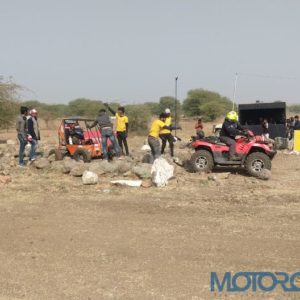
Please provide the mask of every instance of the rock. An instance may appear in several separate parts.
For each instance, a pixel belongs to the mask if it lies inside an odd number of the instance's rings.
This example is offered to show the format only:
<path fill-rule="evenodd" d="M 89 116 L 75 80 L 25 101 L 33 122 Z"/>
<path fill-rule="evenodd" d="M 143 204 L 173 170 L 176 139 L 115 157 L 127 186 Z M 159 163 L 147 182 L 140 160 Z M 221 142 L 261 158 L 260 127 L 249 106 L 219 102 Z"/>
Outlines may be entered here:
<path fill-rule="evenodd" d="M 101 175 L 105 174 L 105 172 L 99 162 L 99 160 L 95 161 L 94 161 L 86 165 L 88 165 L 88 170 L 93 172 L 100 176 Z"/>
<path fill-rule="evenodd" d="M 218 180 L 216 179 L 218 179 L 216 175 L 212 174 L 209 174 L 207 178 L 209 179 L 207 180 L 216 181 Z"/>
<path fill-rule="evenodd" d="M 137 176 L 142 179 L 148 179 L 152 177 L 151 172 L 151 165 L 146 163 L 142 163 L 132 168 L 132 172 Z"/>
<path fill-rule="evenodd" d="M 144 181 L 143 179 L 141 186 L 145 188 L 148 188 L 152 186 L 152 180 L 150 179 L 145 179 Z"/>
<path fill-rule="evenodd" d="M 221 180 L 226 179 L 228 179 L 231 174 L 230 172 L 225 172 L 221 173 L 218 173 L 217 178 Z"/>
<path fill-rule="evenodd" d="M 38 169 L 44 169 L 50 167 L 50 161 L 49 163 L 48 159 L 44 158 L 41 158 L 35 161 L 34 162 L 34 166 Z"/>
<path fill-rule="evenodd" d="M 142 163 L 152 164 L 154 160 L 154 159 L 151 153 L 145 153 L 147 154 L 143 155 L 141 162 L 142 160 Z"/>
<path fill-rule="evenodd" d="M 11 145 L 16 145 L 16 141 L 11 139 L 8 139 L 6 142 L 6 144 Z"/>
<path fill-rule="evenodd" d="M 170 164 L 169 164 L 167 160 L 161 157 L 160 157 L 156 159 L 155 160 L 151 168 L 152 180 L 153 183 L 158 187 L 163 187 L 167 185 L 168 184 L 168 180 L 172 178 L 174 175 L 174 166 Z"/>
<path fill-rule="evenodd" d="M 0 166 L 0 175 L 2 175 L 6 176 L 10 174 L 10 165 L 4 164 L 6 163 L 1 163 Z"/>
<path fill-rule="evenodd" d="M 53 161 L 51 164 L 51 170 L 56 171 L 60 173 L 64 173 L 65 168 L 64 163 L 63 161 Z"/>
<path fill-rule="evenodd" d="M 87 170 L 88 166 L 87 166 L 84 164 L 77 164 L 76 166 L 71 169 L 70 174 L 71 175 L 77 177 L 81 177 L 86 170 Z"/>
<path fill-rule="evenodd" d="M 100 162 L 99 160 L 99 165 L 102 169 L 104 173 L 118 173 L 118 167 L 117 163 L 114 162 L 116 161 L 110 162 L 109 162 L 106 160 L 101 160 Z"/>
<path fill-rule="evenodd" d="M 98 182 L 98 175 L 96 173 L 89 171 L 84 171 L 83 175 L 82 176 L 82 181 L 84 185 L 90 185 L 97 184 Z"/>
<path fill-rule="evenodd" d="M 118 160 L 120 161 L 116 161 L 115 163 L 117 167 L 117 170 L 119 174 L 123 174 L 131 170 L 132 166 L 133 166 L 132 163 L 126 161 Z"/>
<path fill-rule="evenodd" d="M 265 180 L 269 180 L 271 177 L 271 171 L 267 169 L 263 169 L 260 173 L 258 177 L 260 179 Z"/>
<path fill-rule="evenodd" d="M 72 159 L 66 159 L 68 160 L 64 160 L 63 163 L 64 168 L 63 173 L 67 174 L 71 172 L 71 171 L 76 165 L 76 161 Z"/>
<path fill-rule="evenodd" d="M 11 182 L 11 177 L 10 176 L 6 176 L 0 175 L 0 184 L 9 184 L 7 183 Z"/>

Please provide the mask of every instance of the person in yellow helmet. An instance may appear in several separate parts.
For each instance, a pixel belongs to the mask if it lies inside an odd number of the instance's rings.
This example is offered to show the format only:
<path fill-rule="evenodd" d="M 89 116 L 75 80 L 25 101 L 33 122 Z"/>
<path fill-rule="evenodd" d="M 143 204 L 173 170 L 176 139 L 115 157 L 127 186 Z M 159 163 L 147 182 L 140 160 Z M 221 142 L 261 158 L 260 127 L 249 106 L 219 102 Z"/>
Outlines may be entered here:
<path fill-rule="evenodd" d="M 177 129 L 181 129 L 181 127 L 180 126 L 176 127 L 171 125 L 167 126 L 165 123 L 167 116 L 165 113 L 161 113 L 159 117 L 159 119 L 157 119 L 152 122 L 150 130 L 148 136 L 148 143 L 151 149 L 151 152 L 155 160 L 157 158 L 161 155 L 160 143 L 159 136 L 162 130 L 165 129 L 172 130 Z"/>
<path fill-rule="evenodd" d="M 236 155 L 236 145 L 235 138 L 239 135 L 243 134 L 243 129 L 238 121 L 238 114 L 234 111 L 230 111 L 227 115 L 222 126 L 222 128 L 220 134 L 220 141 L 224 143 L 229 146 L 229 160 L 239 160 L 239 159 Z"/>
<path fill-rule="evenodd" d="M 159 135 L 162 141 L 161 152 L 161 154 L 163 154 L 166 146 L 167 140 L 168 142 L 170 147 L 170 151 L 172 158 L 174 155 L 174 137 L 171 133 L 171 130 L 167 129 L 162 129 Z M 165 111 L 166 117 L 165 121 L 165 125 L 169 126 L 173 125 L 172 124 L 171 112 L 169 108 L 166 108 Z"/>

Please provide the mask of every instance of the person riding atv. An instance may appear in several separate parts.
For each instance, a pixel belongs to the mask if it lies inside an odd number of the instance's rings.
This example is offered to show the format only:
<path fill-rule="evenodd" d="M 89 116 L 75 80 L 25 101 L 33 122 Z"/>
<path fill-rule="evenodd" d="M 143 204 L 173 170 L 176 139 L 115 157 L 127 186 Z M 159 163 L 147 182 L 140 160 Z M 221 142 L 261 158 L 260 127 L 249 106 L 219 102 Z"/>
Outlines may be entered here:
<path fill-rule="evenodd" d="M 220 141 L 224 143 L 228 146 L 229 146 L 229 161 L 233 161 L 241 159 L 236 155 L 236 139 L 245 134 L 244 130 L 238 121 L 238 116 L 236 112 L 234 111 L 229 111 L 227 115 L 224 122 L 223 123 L 222 128 L 220 132 Z"/>

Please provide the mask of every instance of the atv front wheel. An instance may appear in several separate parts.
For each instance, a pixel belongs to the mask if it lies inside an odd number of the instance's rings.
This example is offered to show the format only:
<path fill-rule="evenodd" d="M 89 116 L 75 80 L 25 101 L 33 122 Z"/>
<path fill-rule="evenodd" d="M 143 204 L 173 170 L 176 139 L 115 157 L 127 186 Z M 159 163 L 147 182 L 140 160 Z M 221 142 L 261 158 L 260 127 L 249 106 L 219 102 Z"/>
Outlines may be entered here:
<path fill-rule="evenodd" d="M 193 171 L 196 172 L 209 172 L 213 169 L 214 165 L 214 163 L 212 155 L 209 151 L 205 150 L 198 150 L 192 155 L 190 161 L 190 165 Z"/>
<path fill-rule="evenodd" d="M 265 169 L 271 170 L 271 160 L 265 153 L 259 152 L 254 152 L 247 157 L 245 165 L 246 169 L 250 175 L 257 177 L 259 177 L 262 171 Z"/>
<path fill-rule="evenodd" d="M 79 148 L 74 152 L 73 157 L 76 161 L 80 161 L 81 160 L 86 163 L 91 162 L 91 155 L 88 150 L 81 148 Z"/>

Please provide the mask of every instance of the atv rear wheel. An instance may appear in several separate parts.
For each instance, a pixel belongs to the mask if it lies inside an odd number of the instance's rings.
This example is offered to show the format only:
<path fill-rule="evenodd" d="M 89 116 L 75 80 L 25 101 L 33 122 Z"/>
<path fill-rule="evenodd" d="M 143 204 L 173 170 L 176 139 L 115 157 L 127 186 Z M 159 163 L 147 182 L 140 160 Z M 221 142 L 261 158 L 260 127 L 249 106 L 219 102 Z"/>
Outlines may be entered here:
<path fill-rule="evenodd" d="M 212 155 L 209 151 L 205 150 L 198 150 L 192 155 L 190 161 L 190 165 L 193 171 L 196 172 L 209 172 L 213 169 L 214 165 L 214 163 Z"/>
<path fill-rule="evenodd" d="M 87 150 L 82 148 L 79 148 L 74 152 L 73 157 L 76 161 L 81 161 L 81 160 L 86 163 L 90 162 L 91 160 L 91 155 Z"/>
<path fill-rule="evenodd" d="M 262 171 L 265 169 L 271 170 L 271 160 L 265 153 L 259 152 L 256 152 L 252 153 L 247 157 L 245 165 L 246 169 L 250 175 L 257 177 L 259 177 Z"/>
<path fill-rule="evenodd" d="M 50 155 L 55 155 L 55 160 L 58 161 L 63 160 L 64 154 L 58 149 L 51 149 L 49 152 L 48 157 L 52 156 Z"/>

